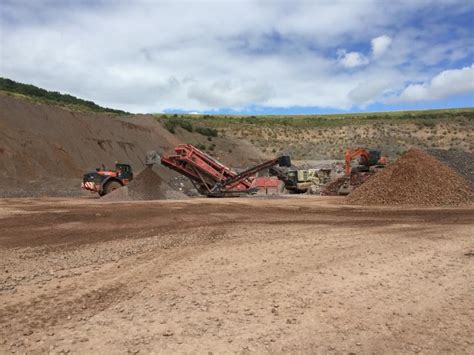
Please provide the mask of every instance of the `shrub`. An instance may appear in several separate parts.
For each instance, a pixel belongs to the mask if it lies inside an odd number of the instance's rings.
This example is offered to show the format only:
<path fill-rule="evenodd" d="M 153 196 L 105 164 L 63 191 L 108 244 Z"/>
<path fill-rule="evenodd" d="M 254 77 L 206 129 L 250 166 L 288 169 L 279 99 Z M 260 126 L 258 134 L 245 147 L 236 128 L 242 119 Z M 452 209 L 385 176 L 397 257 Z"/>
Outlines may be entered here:
<path fill-rule="evenodd" d="M 195 129 L 196 132 L 202 135 L 210 137 L 217 137 L 218 135 L 218 133 L 216 129 L 212 129 L 212 128 L 198 126 Z"/>
<path fill-rule="evenodd" d="M 190 122 L 186 121 L 179 121 L 179 125 L 184 129 L 189 132 L 193 132 L 193 126 Z"/>
<path fill-rule="evenodd" d="M 166 119 L 164 123 L 164 127 L 170 132 L 174 134 L 176 131 L 176 127 L 180 127 L 188 131 L 189 132 L 193 132 L 193 126 L 190 122 L 179 119 Z"/>
<path fill-rule="evenodd" d="M 170 133 L 174 134 L 175 132 L 175 128 L 176 126 L 175 121 L 167 120 L 164 123 L 165 130 L 166 128 Z"/>

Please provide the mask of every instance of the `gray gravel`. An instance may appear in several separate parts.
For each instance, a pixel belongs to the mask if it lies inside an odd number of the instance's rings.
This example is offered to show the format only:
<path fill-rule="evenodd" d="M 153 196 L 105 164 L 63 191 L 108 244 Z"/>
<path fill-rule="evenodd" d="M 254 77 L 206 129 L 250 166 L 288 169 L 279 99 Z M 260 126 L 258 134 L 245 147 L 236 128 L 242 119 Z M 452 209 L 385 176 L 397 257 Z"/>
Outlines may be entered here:
<path fill-rule="evenodd" d="M 427 152 L 439 160 L 445 163 L 462 176 L 467 179 L 470 184 L 474 189 L 474 153 L 451 149 L 450 150 L 434 149 L 428 149 Z"/>

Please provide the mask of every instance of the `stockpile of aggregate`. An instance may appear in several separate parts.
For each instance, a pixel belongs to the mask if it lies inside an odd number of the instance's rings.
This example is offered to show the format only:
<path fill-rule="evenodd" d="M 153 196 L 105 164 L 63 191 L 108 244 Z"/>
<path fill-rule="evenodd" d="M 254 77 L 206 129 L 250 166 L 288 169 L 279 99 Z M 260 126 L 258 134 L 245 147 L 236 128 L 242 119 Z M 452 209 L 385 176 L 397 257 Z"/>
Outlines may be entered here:
<path fill-rule="evenodd" d="M 344 184 L 346 180 L 346 176 L 342 176 L 328 183 L 322 188 L 321 195 L 330 196 L 335 196 L 339 195 L 339 190 Z M 350 184 L 352 189 L 354 190 L 358 188 L 368 180 L 372 175 L 363 173 L 359 173 L 351 175 L 350 180 Z"/>
<path fill-rule="evenodd" d="M 421 150 L 411 149 L 395 162 L 385 168 L 348 196 L 347 200 L 348 204 L 367 205 L 390 205 L 433 206 L 456 206 L 473 203 L 474 193 L 468 181 L 442 162 Z"/>
<path fill-rule="evenodd" d="M 152 167 L 147 167 L 141 172 L 126 186 L 116 190 L 102 197 L 101 201 L 122 201 L 145 200 L 181 199 L 187 198 L 187 196 L 183 193 L 174 189 L 168 184 L 157 174 L 153 171 Z"/>
<path fill-rule="evenodd" d="M 429 149 L 428 153 L 449 166 L 459 174 L 465 177 L 470 183 L 472 188 L 474 188 L 474 153 L 467 152 L 459 150 L 451 149 L 447 150 L 437 149 Z"/>
<path fill-rule="evenodd" d="M 321 195 L 330 196 L 337 196 L 339 190 L 345 182 L 346 178 L 344 176 L 336 179 L 328 183 L 322 188 Z"/>

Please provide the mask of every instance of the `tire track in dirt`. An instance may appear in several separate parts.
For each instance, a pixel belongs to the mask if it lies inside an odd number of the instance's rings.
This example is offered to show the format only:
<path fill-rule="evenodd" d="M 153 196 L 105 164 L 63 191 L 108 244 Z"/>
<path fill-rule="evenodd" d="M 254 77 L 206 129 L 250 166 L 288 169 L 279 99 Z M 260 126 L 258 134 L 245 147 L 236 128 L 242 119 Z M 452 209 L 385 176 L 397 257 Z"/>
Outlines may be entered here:
<path fill-rule="evenodd" d="M 231 202 L 208 202 L 117 204 L 104 206 L 104 219 L 87 220 L 98 210 L 86 202 L 48 204 L 49 212 L 43 214 L 51 223 L 50 237 L 44 245 L 36 240 L 37 218 L 23 219 L 23 214 L 11 215 L 6 237 L 0 238 L 0 266 L 2 283 L 7 277 L 13 288 L 0 289 L 0 340 L 0 352 L 61 352 L 92 353 L 139 352 L 181 353 L 215 351 L 245 353 L 253 350 L 259 352 L 413 352 L 417 349 L 431 354 L 445 348 L 457 353 L 470 353 L 468 334 L 472 299 L 466 290 L 472 285 L 473 258 L 465 255 L 474 248 L 470 237 L 474 209 L 432 209 L 348 208 L 336 205 L 326 206 L 315 200 L 298 199 L 285 202 L 242 200 Z M 37 201 L 34 208 L 11 204 L 12 208 L 41 212 L 41 202 Z M 414 344 L 415 334 L 424 340 L 424 344 Z M 75 240 L 64 243 L 64 234 Z M 24 237 L 15 246 L 15 235 Z M 90 228 L 77 228 L 78 222 Z M 20 246 L 29 239 L 31 246 Z"/>
<path fill-rule="evenodd" d="M 0 335 L 5 336 L 16 333 L 21 334 L 37 332 L 43 329 L 58 326 L 63 327 L 67 324 L 76 322 L 78 318 L 83 319 L 88 319 L 125 300 L 130 299 L 142 291 L 144 285 L 162 278 L 161 271 L 170 263 L 184 259 L 199 252 L 199 247 L 185 248 L 179 251 L 168 252 L 166 245 L 164 250 L 157 250 L 129 257 L 116 263 L 109 263 L 101 267 L 99 271 L 91 270 L 92 265 L 82 268 L 80 275 L 67 278 L 58 289 L 58 282 L 51 282 L 45 291 L 34 297 L 18 297 L 2 304 L 0 315 Z"/>

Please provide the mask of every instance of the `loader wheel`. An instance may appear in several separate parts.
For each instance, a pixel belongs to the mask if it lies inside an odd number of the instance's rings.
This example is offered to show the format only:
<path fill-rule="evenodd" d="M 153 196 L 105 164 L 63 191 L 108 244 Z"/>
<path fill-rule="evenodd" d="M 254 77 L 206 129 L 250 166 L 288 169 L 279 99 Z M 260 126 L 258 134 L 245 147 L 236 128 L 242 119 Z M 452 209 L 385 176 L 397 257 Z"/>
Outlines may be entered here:
<path fill-rule="evenodd" d="M 103 191 L 104 195 L 108 194 L 117 189 L 121 188 L 122 186 L 119 182 L 115 181 L 111 181 L 105 184 Z"/>

